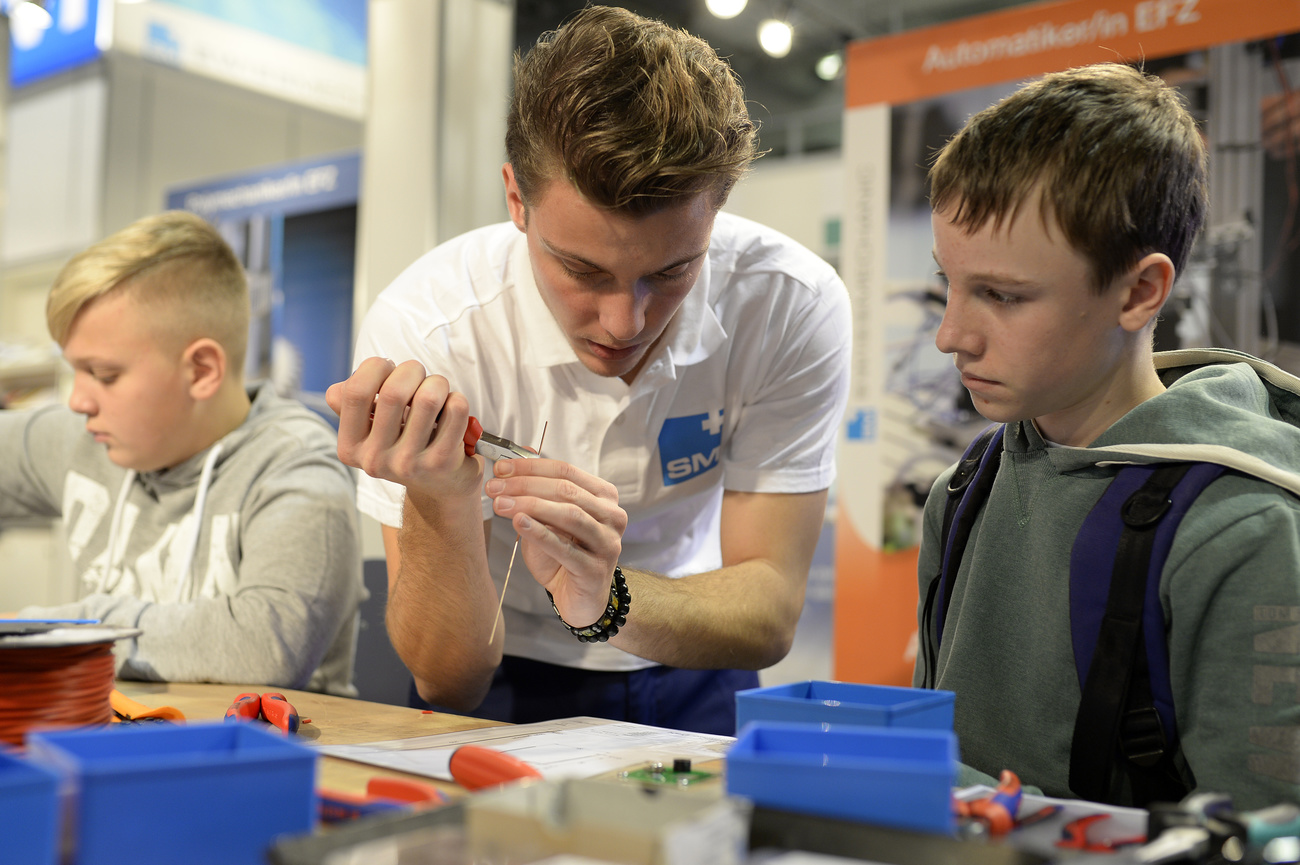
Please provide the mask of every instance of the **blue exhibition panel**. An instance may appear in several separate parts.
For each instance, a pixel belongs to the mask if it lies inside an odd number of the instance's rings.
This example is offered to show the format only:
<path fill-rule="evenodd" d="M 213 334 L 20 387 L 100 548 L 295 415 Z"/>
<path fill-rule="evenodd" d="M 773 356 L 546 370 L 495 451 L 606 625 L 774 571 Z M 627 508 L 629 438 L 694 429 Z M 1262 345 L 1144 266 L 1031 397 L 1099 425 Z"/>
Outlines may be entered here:
<path fill-rule="evenodd" d="M 74 835 L 78 865 L 116 865 L 126 857 L 134 863 L 211 863 L 261 865 L 272 841 L 277 835 L 310 833 L 316 818 L 316 752 L 277 733 L 248 724 L 203 723 L 183 725 L 156 724 L 128 729 L 109 728 L 30 734 L 27 740 L 29 757 L 63 775 L 76 791 Z"/>
<path fill-rule="evenodd" d="M 947 691 L 824 681 L 804 681 L 741 691 L 736 694 L 737 731 L 753 720 L 802 722 L 913 728 L 951 731 L 953 724 L 954 693 Z"/>
<path fill-rule="evenodd" d="M 764 807 L 906 829 L 951 835 L 955 828 L 951 789 L 958 767 L 956 736 L 948 731 L 800 724 L 758 721 L 745 726 L 727 755 L 726 778 L 728 794 L 745 797 Z"/>

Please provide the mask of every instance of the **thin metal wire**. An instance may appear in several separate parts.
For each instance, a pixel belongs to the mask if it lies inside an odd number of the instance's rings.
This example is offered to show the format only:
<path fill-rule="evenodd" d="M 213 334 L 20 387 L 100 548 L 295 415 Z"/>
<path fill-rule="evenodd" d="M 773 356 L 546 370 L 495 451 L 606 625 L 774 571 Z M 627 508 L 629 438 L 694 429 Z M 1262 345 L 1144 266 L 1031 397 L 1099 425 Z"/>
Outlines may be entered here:
<path fill-rule="evenodd" d="M 489 646 L 493 642 L 496 630 L 500 620 L 505 596 L 513 566 L 521 538 L 517 532 L 514 543 L 497 610 L 492 629 L 489 638 Z M 540 458 L 547 428 L 549 422 L 545 422 L 537 450 L 537 456 Z"/>

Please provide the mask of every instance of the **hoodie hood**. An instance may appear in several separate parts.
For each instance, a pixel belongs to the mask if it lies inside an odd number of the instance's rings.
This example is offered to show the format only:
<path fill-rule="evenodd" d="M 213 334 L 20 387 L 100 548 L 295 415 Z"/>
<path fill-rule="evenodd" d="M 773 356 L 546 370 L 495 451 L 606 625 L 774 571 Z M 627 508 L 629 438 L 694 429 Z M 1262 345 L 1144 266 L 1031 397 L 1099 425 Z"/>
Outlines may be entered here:
<path fill-rule="evenodd" d="M 219 471 L 223 464 L 234 456 L 247 441 L 254 438 L 269 424 L 287 425 L 291 429 L 301 426 L 304 433 L 316 425 L 309 419 L 304 419 L 297 403 L 277 398 L 269 383 L 260 383 L 246 388 L 251 402 L 247 418 L 239 426 L 217 442 L 173 467 L 156 471 L 138 473 L 138 482 L 154 496 L 179 489 L 194 488 L 200 481 L 205 466 L 212 457 L 212 450 L 220 450 L 212 468 Z"/>
<path fill-rule="evenodd" d="M 1053 448 L 1050 458 L 1062 472 L 1086 467 L 1157 462 L 1199 461 L 1217 463 L 1264 480 L 1300 495 L 1300 379 L 1269 363 L 1240 352 L 1223 349 L 1188 349 L 1155 354 L 1155 365 L 1167 390 L 1135 407 L 1087 448 Z M 1030 421 L 1018 422 L 1007 447 L 1019 450 L 1042 441 Z"/>

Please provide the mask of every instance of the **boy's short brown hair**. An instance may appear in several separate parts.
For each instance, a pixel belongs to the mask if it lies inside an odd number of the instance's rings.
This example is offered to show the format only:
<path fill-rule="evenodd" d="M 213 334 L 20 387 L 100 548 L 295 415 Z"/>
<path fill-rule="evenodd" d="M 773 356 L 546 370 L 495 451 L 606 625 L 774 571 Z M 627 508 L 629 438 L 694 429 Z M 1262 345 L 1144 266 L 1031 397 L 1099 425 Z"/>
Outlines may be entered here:
<path fill-rule="evenodd" d="M 947 212 L 954 223 L 974 233 L 991 219 L 995 228 L 1011 221 L 1019 208 L 1039 192 L 1043 218 L 1054 217 L 1068 242 L 1093 263 L 1094 287 L 1099 293 L 1149 252 L 1167 253 L 1180 273 L 1206 217 L 1208 205 L 1207 155 L 1201 134 L 1177 91 L 1158 78 L 1122 64 L 1108 63 L 1049 74 L 1025 86 L 997 104 L 978 113 L 940 151 L 930 171 L 932 209 Z"/>
<path fill-rule="evenodd" d="M 242 372 L 251 315 L 246 277 L 237 256 L 214 227 L 203 218 L 185 211 L 169 211 L 139 220 L 95 244 L 70 259 L 57 276 L 47 299 L 46 314 L 49 332 L 60 345 L 65 344 L 76 316 L 86 304 L 112 292 L 129 292 L 134 300 L 149 309 L 150 319 L 160 337 L 182 348 L 200 337 L 210 337 L 222 345 L 227 354 L 228 369 L 238 377 Z"/>
<path fill-rule="evenodd" d="M 703 191 L 713 191 L 719 208 L 755 156 L 756 126 L 749 117 L 741 86 L 730 66 L 703 40 L 617 7 L 587 7 L 555 31 L 544 34 L 526 55 L 516 56 L 513 94 L 507 121 L 506 150 L 526 205 L 552 180 L 567 180 L 592 203 L 632 214 L 650 213 Z"/>

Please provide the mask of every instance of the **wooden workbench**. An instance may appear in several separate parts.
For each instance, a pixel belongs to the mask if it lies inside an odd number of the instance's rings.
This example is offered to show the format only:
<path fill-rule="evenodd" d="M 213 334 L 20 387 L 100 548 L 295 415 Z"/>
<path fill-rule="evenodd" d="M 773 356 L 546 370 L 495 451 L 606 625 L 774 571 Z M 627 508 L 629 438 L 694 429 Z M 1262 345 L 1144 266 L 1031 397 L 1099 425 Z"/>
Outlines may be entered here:
<path fill-rule="evenodd" d="M 421 710 L 309 692 L 266 687 L 221 684 L 164 683 L 118 680 L 116 688 L 130 698 L 151 707 L 171 706 L 180 710 L 189 721 L 219 720 L 239 693 L 278 691 L 294 706 L 301 717 L 312 722 L 302 726 L 298 734 L 305 743 L 351 744 L 462 731 L 501 725 L 497 722 L 443 713 L 426 713 Z M 357 793 L 364 792 L 367 780 L 374 776 L 417 777 L 394 771 L 322 755 L 319 765 L 318 784 L 323 787 Z M 420 777 L 449 791 L 459 791 L 459 787 Z"/>

